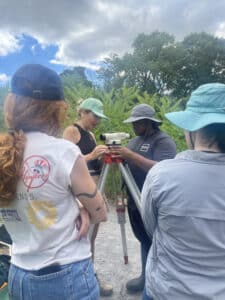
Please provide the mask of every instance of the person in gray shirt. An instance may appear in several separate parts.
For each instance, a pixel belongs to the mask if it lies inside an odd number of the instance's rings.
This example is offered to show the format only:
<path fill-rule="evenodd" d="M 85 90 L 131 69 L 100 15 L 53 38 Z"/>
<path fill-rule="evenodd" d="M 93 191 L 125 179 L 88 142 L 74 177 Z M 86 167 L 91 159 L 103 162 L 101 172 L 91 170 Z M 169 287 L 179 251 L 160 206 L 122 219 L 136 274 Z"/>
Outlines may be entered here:
<path fill-rule="evenodd" d="M 115 146 L 112 147 L 112 151 L 122 157 L 127 163 L 135 181 L 140 191 L 141 191 L 148 171 L 153 165 L 162 160 L 174 158 L 176 151 L 176 146 L 171 137 L 159 129 L 159 125 L 163 122 L 155 118 L 155 111 L 149 104 L 137 104 L 132 110 L 129 118 L 124 121 L 126 123 L 132 123 L 133 129 L 136 135 L 136 137 L 130 140 L 127 147 Z M 147 257 L 147 254 L 151 245 L 151 241 L 144 228 L 140 213 L 132 196 L 127 188 L 128 198 L 128 212 L 131 226 L 134 234 L 141 244 L 141 255 L 142 271 L 139 277 L 131 279 L 126 283 L 126 287 L 129 292 L 134 293 L 143 290 L 145 281 L 145 269 Z"/>
<path fill-rule="evenodd" d="M 190 150 L 179 153 L 175 159 L 160 162 L 153 167 L 148 174 L 142 192 L 142 216 L 147 233 L 154 239 L 148 256 L 146 270 L 146 284 L 142 299 L 172 300 L 176 299 L 189 300 L 225 300 L 225 294 L 225 85 L 219 83 L 203 84 L 193 92 L 184 111 L 167 113 L 166 117 L 174 124 L 184 130 L 187 144 Z"/>

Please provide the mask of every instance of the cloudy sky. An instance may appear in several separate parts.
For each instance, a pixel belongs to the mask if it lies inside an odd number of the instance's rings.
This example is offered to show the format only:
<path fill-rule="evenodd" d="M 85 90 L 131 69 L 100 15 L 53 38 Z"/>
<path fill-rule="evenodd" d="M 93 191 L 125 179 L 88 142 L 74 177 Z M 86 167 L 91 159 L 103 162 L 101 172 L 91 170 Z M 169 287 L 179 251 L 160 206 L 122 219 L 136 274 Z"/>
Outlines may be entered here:
<path fill-rule="evenodd" d="M 225 0 L 116 0 L 0 0 L 0 83 L 8 80 L 16 69 L 24 63 L 41 63 L 54 69 L 59 72 L 66 68 L 79 65 L 94 69 L 98 67 L 99 61 L 113 53 L 121 54 L 131 50 L 131 45 L 134 39 L 138 34 L 143 32 L 147 34 L 155 30 L 164 31 L 174 35 L 178 41 L 189 33 L 204 31 L 225 38 Z"/>

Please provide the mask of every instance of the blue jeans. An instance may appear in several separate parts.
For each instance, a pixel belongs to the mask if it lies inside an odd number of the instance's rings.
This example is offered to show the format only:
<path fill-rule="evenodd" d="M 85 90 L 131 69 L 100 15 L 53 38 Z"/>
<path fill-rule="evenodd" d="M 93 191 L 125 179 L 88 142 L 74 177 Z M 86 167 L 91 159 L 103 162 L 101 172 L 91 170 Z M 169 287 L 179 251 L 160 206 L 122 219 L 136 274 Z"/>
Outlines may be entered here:
<path fill-rule="evenodd" d="M 148 296 L 146 292 L 146 286 L 143 291 L 142 298 L 142 300 L 155 300 L 153 298 Z"/>
<path fill-rule="evenodd" d="M 42 300 L 40 299 L 49 300 L 99 300 L 99 287 L 94 273 L 92 261 L 90 258 L 82 261 L 61 266 L 59 271 L 53 272 L 46 274 L 31 272 L 24 270 L 13 265 L 10 266 L 8 287 L 11 300 Z"/>

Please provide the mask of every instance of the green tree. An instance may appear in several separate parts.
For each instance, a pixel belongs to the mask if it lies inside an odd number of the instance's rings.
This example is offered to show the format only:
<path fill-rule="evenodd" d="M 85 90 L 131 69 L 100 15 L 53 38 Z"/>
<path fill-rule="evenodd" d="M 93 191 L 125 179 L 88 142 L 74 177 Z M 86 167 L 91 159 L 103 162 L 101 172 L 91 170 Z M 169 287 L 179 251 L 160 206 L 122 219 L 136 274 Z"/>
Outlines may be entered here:
<path fill-rule="evenodd" d="M 63 71 L 60 75 L 63 84 L 65 97 L 66 101 L 68 105 L 68 118 L 66 122 L 65 121 L 65 125 L 68 124 L 73 118 L 73 122 L 76 117 L 77 112 L 76 109 L 78 105 L 82 100 L 95 94 L 95 89 L 92 84 L 87 78 L 85 74 L 85 68 L 83 67 L 75 67 L 72 69 L 67 69 Z"/>
<path fill-rule="evenodd" d="M 112 88 L 120 88 L 123 86 L 131 87 L 136 85 L 142 92 L 146 91 L 150 94 L 158 93 L 160 95 L 170 94 L 174 97 L 178 98 L 187 96 L 201 84 L 212 82 L 225 82 L 225 40 L 203 32 L 190 34 L 180 42 L 175 42 L 173 36 L 163 32 L 156 31 L 148 35 L 144 34 L 139 34 L 133 43 L 133 53 L 126 53 L 122 58 L 115 54 L 106 60 L 99 72 L 99 76 L 105 83 L 105 87 L 108 91 Z"/>
<path fill-rule="evenodd" d="M 171 91 L 173 96 L 179 97 L 183 97 L 188 95 L 201 84 L 212 82 L 225 82 L 225 40 L 217 38 L 209 34 L 203 32 L 201 33 L 194 33 L 187 36 L 181 43 L 177 43 L 163 49 L 160 54 L 159 61 L 162 81 L 165 82 L 167 89 Z"/>
<path fill-rule="evenodd" d="M 102 93 L 101 98 L 99 98 L 103 101 L 105 114 L 109 117 L 109 120 L 101 122 L 99 126 L 95 130 L 95 134 L 98 140 L 101 133 L 112 132 L 125 132 L 129 133 L 131 137 L 135 135 L 134 134 L 131 124 L 122 123 L 130 114 L 131 109 L 136 105 L 141 103 L 145 103 L 150 105 L 155 108 L 156 113 L 156 117 L 163 121 L 161 129 L 169 134 L 173 138 L 176 143 L 178 152 L 186 149 L 186 144 L 184 139 L 184 135 L 182 130 L 172 125 L 165 117 L 165 113 L 172 111 L 176 111 L 180 110 L 183 105 L 183 99 L 177 101 L 170 97 L 162 97 L 157 94 L 150 95 L 146 92 L 142 93 L 137 87 L 128 88 L 124 87 L 119 90 L 112 90 L 108 93 Z M 126 144 L 127 141 L 123 142 Z"/>
<path fill-rule="evenodd" d="M 65 91 L 66 99 L 69 109 L 68 119 L 64 125 L 72 124 L 76 118 L 77 108 L 79 104 L 79 100 L 89 97 L 95 97 L 101 100 L 104 105 L 104 112 L 109 119 L 107 120 L 103 120 L 100 124 L 94 131 L 97 141 L 103 143 L 99 138 L 102 133 L 122 132 L 126 132 L 133 136 L 134 134 L 131 124 L 122 123 L 130 114 L 131 109 L 136 105 L 140 103 L 146 103 L 155 108 L 157 117 L 163 120 L 162 130 L 163 130 L 173 137 L 177 145 L 178 151 L 185 149 L 186 147 L 182 130 L 178 129 L 165 119 L 165 112 L 180 110 L 183 106 L 183 99 L 179 100 L 169 97 L 163 97 L 157 94 L 150 95 L 146 92 L 141 92 L 137 86 L 129 87 L 123 87 L 120 89 L 112 89 L 108 92 L 95 88 L 89 88 L 82 86 L 84 87 L 72 88 L 66 87 Z M 126 144 L 127 140 L 123 142 Z"/>
<path fill-rule="evenodd" d="M 85 74 L 85 68 L 83 67 L 77 66 L 79 67 L 75 67 L 72 69 L 67 69 L 63 71 L 60 75 L 63 83 L 65 87 L 66 86 L 73 87 L 79 85 L 77 86 L 81 86 L 92 87 L 92 83 L 88 80 Z"/>
<path fill-rule="evenodd" d="M 174 37 L 168 33 L 156 31 L 148 35 L 144 34 L 139 34 L 133 43 L 133 53 L 127 53 L 121 58 L 115 54 L 110 58 L 106 59 L 103 66 L 99 72 L 99 77 L 104 80 L 106 89 L 117 88 L 124 86 L 131 87 L 135 85 L 142 91 L 146 91 L 149 93 L 162 92 L 164 88 L 164 84 L 161 79 L 158 61 L 159 56 L 163 48 L 174 43 Z"/>

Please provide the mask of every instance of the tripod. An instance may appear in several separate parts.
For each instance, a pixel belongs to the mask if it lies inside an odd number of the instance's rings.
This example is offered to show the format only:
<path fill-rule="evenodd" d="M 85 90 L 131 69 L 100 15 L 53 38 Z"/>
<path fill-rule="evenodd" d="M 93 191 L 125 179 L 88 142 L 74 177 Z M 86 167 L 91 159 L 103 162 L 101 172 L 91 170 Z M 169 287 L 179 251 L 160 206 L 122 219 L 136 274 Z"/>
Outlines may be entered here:
<path fill-rule="evenodd" d="M 140 192 L 134 180 L 129 168 L 127 164 L 124 165 L 122 159 L 118 157 L 108 153 L 104 154 L 104 163 L 103 167 L 98 183 L 98 188 L 101 193 L 104 191 L 105 184 L 106 182 L 107 176 L 111 167 L 117 167 L 120 173 L 120 177 L 121 189 L 122 187 L 122 178 L 127 186 L 132 196 L 139 211 L 141 211 L 140 200 Z M 117 201 L 116 210 L 117 212 L 118 222 L 120 225 L 122 243 L 124 258 L 124 263 L 127 264 L 128 262 L 128 258 L 126 238 L 125 225 L 126 221 L 125 218 L 125 206 L 123 197 L 117 197 L 122 194 L 116 190 L 115 175 L 112 179 L 113 185 L 114 196 Z"/>

